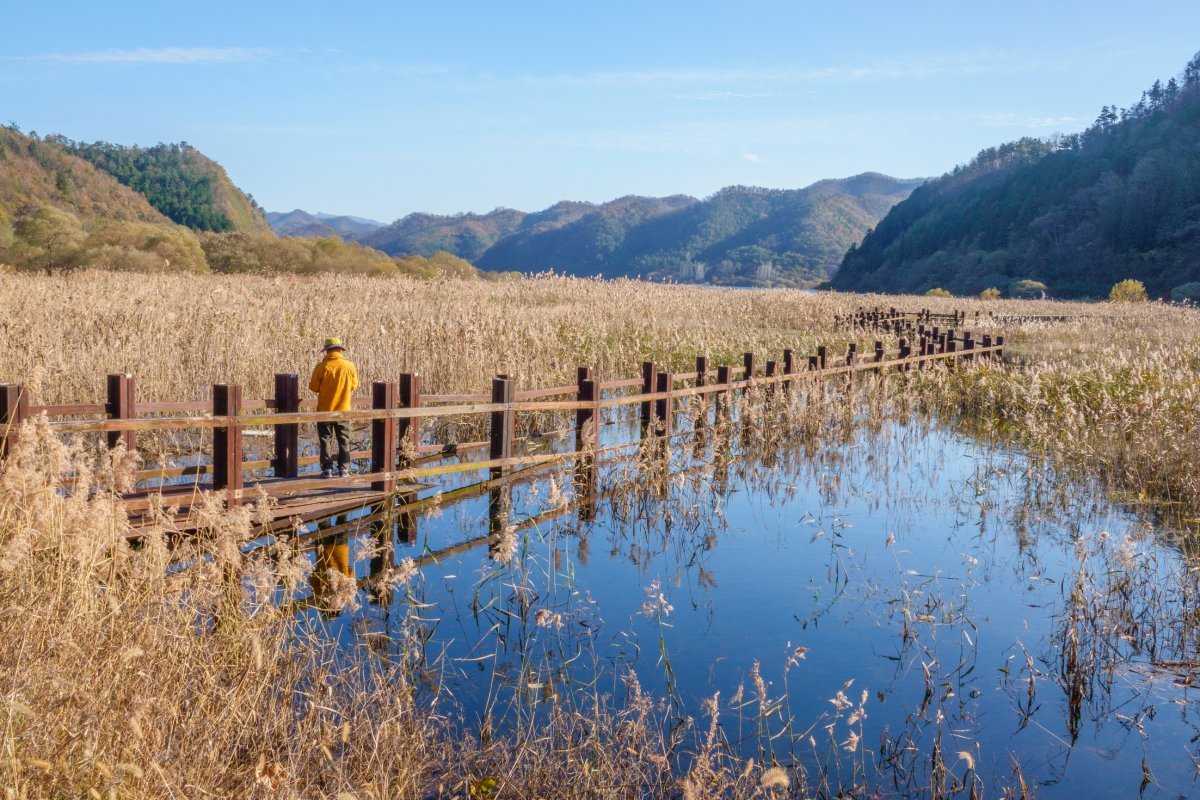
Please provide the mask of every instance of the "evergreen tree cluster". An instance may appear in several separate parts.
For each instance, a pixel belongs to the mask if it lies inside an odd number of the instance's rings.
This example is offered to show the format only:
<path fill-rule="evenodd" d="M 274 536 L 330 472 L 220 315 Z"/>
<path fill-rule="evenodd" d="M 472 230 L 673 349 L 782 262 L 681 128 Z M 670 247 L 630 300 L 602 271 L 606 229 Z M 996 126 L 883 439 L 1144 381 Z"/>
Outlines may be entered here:
<path fill-rule="evenodd" d="M 235 226 L 230 217 L 218 208 L 216 193 L 217 176 L 213 172 L 210 162 L 185 142 L 174 144 L 160 144 L 150 147 L 129 147 L 101 141 L 92 143 L 74 142 L 61 137 L 52 137 L 71 153 L 88 161 L 111 175 L 123 184 L 146 196 L 153 206 L 174 222 L 196 230 L 221 232 L 234 230 Z"/>
<path fill-rule="evenodd" d="M 1155 82 L 1131 108 L 1104 107 L 1093 124 L 1080 133 L 1043 140 L 1026 139 L 982 151 L 971 163 L 921 187 L 895 207 L 857 247 L 850 248 L 830 284 L 834 289 L 917 293 L 942 286 L 958 294 L 975 294 L 988 287 L 1012 287 L 1026 280 L 1044 283 L 1051 297 L 1104 298 L 1114 284 L 1128 278 L 1140 279 L 1153 297 L 1170 295 L 1172 289 L 1200 279 L 1200 53 L 1177 78 Z"/>

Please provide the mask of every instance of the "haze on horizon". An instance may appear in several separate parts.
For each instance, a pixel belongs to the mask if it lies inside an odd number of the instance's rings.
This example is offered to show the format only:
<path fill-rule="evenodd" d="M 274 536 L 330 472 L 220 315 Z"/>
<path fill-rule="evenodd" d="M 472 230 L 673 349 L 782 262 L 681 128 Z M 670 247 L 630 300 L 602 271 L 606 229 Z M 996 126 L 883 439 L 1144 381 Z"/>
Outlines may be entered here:
<path fill-rule="evenodd" d="M 370 4 L 333 12 L 328 4 L 216 1 L 200 11 L 144 2 L 27 4 L 6 10 L 10 35 L 0 48 L 0 88 L 5 118 L 28 130 L 131 145 L 185 140 L 222 164 L 235 182 L 271 211 L 298 208 L 391 220 L 414 211 L 450 213 L 508 206 L 532 212 L 564 199 L 603 202 L 626 194 L 704 196 L 732 184 L 796 189 L 821 179 L 874 171 L 902 177 L 937 175 L 1000 141 L 1083 129 L 1105 104 L 1130 105 L 1154 79 L 1172 77 L 1200 47 L 1200 3 L 1007 3 L 1001 11 L 983 11 L 970 4 L 857 2 L 826 8 L 785 2 L 667 3 Z"/>

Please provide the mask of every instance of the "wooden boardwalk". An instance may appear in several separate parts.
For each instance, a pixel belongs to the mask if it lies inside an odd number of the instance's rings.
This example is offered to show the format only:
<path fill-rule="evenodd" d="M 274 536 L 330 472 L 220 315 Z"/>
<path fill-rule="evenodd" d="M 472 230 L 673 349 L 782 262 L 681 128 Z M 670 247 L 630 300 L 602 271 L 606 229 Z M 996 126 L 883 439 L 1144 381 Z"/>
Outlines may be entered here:
<path fill-rule="evenodd" d="M 880 340 L 872 351 L 860 354 L 854 344 L 836 360 L 824 346 L 802 361 L 786 349 L 780 359 L 760 362 L 754 353 L 745 353 L 741 365 L 712 366 L 706 356 L 696 358 L 696 370 L 678 374 L 662 370 L 653 362 L 643 362 L 640 377 L 608 381 L 597 381 L 591 368 L 579 367 L 575 384 L 518 391 L 513 376 L 497 375 L 488 394 L 421 395 L 419 375 L 405 373 L 398 382 L 374 382 L 370 398 L 357 398 L 350 412 L 317 412 L 299 398 L 299 378 L 293 374 L 275 375 L 275 396 L 243 401 L 241 386 L 215 384 L 210 402 L 138 402 L 132 375 L 108 375 L 106 403 L 35 405 L 21 385 L 0 385 L 0 456 L 18 445 L 22 423 L 43 414 L 57 435 L 98 437 L 108 446 L 137 450 L 139 433 L 186 432 L 205 441 L 191 457 L 199 462 L 192 466 L 147 468 L 136 472 L 139 489 L 123 496 L 134 536 L 158 516 L 183 533 L 196 529 L 202 506 L 218 502 L 230 508 L 256 502 L 268 528 L 292 526 L 375 506 L 416 505 L 418 493 L 482 471 L 488 479 L 463 487 L 450 487 L 446 493 L 499 485 L 545 467 L 572 461 L 589 463 L 640 442 L 600 448 L 600 430 L 604 416 L 636 405 L 642 438 L 671 436 L 677 409 L 683 403 L 728 403 L 734 392 L 825 380 L 867 372 L 895 373 L 924 368 L 936 362 L 958 363 L 1003 357 L 1004 338 L 922 326 L 911 338 L 900 338 L 898 350 L 888 353 Z M 300 456 L 300 426 L 335 420 L 369 423 L 370 449 L 354 452 L 353 458 L 371 463 L 368 473 L 324 479 L 300 471 L 317 459 Z M 548 413 L 573 416 L 570 427 L 556 433 L 574 436 L 574 447 L 557 452 L 518 453 L 517 415 Z M 488 440 L 448 446 L 422 442 L 421 421 L 449 417 L 486 419 Z M 270 458 L 246 460 L 243 435 L 248 428 L 270 428 Z"/>

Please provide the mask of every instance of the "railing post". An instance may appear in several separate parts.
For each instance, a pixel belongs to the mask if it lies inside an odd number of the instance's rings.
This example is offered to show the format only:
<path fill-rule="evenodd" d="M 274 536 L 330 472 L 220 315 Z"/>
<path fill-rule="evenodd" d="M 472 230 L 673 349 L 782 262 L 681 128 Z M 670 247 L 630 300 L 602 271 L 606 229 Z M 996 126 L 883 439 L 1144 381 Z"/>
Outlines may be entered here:
<path fill-rule="evenodd" d="M 232 419 L 227 427 L 214 428 L 213 455 L 213 489 L 219 491 L 224 489 L 227 493 L 227 505 L 231 507 L 240 504 L 243 485 L 242 460 L 242 425 Z M 242 410 L 242 389 L 241 385 L 218 384 L 213 386 L 213 415 L 233 418 L 239 416 Z"/>
<path fill-rule="evenodd" d="M 595 405 L 599 400 L 598 384 L 594 379 L 592 368 L 588 367 L 580 367 L 577 395 L 578 402 L 592 404 L 576 410 L 576 450 L 581 452 L 593 450 L 598 446 L 600 425 L 599 412 Z"/>
<path fill-rule="evenodd" d="M 600 410 L 596 405 L 600 399 L 599 383 L 595 379 L 592 367 L 579 367 L 577 371 L 577 401 L 588 405 L 576 411 L 576 450 L 579 454 L 575 460 L 574 481 L 575 495 L 579 502 L 579 516 L 581 521 L 589 521 L 595 518 L 595 498 L 598 474 L 595 452 L 599 445 L 600 431 Z"/>
<path fill-rule="evenodd" d="M 0 386 L 0 457 L 6 457 L 10 455 L 18 439 L 20 426 L 28 416 L 28 397 L 21 384 L 5 384 Z"/>
<path fill-rule="evenodd" d="M 853 366 L 855 362 L 857 351 L 857 343 L 849 343 L 845 362 L 847 366 Z"/>
<path fill-rule="evenodd" d="M 406 546 L 412 546 L 416 544 L 418 532 L 418 513 L 407 509 L 405 505 L 401 505 L 396 512 L 396 534 L 398 542 Z"/>
<path fill-rule="evenodd" d="M 707 423 L 708 403 L 708 394 L 700 394 L 693 396 L 696 404 L 695 427 L 702 427 Z M 696 356 L 696 369 L 697 375 L 695 383 L 696 387 L 707 387 L 709 383 L 708 375 L 709 369 L 709 360 L 707 356 Z"/>
<path fill-rule="evenodd" d="M 773 379 L 778 375 L 778 362 L 774 360 L 767 360 L 765 367 L 765 377 Z M 771 381 L 766 388 L 766 393 L 768 398 L 773 397 L 777 388 L 775 383 Z"/>
<path fill-rule="evenodd" d="M 884 346 L 883 342 L 878 340 L 874 342 L 874 361 L 877 363 L 884 361 Z"/>
<path fill-rule="evenodd" d="M 720 391 L 716 393 L 716 410 L 718 421 L 722 417 L 728 419 L 731 403 L 731 393 L 730 384 L 732 381 L 732 368 L 727 365 L 721 365 L 717 367 L 717 384 L 723 387 Z"/>
<path fill-rule="evenodd" d="M 823 370 L 826 368 L 827 360 L 827 348 L 824 344 L 817 347 L 817 370 Z"/>
<path fill-rule="evenodd" d="M 674 375 L 668 372 L 657 372 L 656 393 L 667 393 L 668 397 L 655 400 L 655 416 L 657 423 L 656 433 L 661 436 L 669 438 L 672 433 L 673 398 L 669 395 L 673 391 Z"/>
<path fill-rule="evenodd" d="M 642 395 L 654 393 L 655 380 L 657 372 L 655 362 L 645 360 L 642 364 Z M 651 422 L 653 411 L 652 401 L 645 401 L 640 404 L 641 423 L 644 435 Z"/>
<path fill-rule="evenodd" d="M 393 589 L 390 581 L 379 581 L 396 565 L 395 535 L 396 527 L 394 515 L 388 507 L 389 503 L 381 503 L 371 508 L 373 520 L 369 525 L 374 543 L 374 551 L 370 559 L 370 591 L 373 601 L 384 607 L 389 607 L 393 598 Z"/>
<path fill-rule="evenodd" d="M 299 424 L 292 423 L 274 426 L 275 456 L 273 464 L 274 475 L 278 478 L 296 478 L 299 473 Z M 275 412 L 280 414 L 300 412 L 299 376 L 295 374 L 279 373 L 274 376 Z"/>
<path fill-rule="evenodd" d="M 788 376 L 795 374 L 795 361 L 793 349 L 784 349 L 783 354 L 783 374 Z"/>
<path fill-rule="evenodd" d="M 515 413 L 511 408 L 515 393 L 515 380 L 507 374 L 500 374 L 493 379 L 491 400 L 492 404 L 505 404 L 508 408 L 491 412 L 491 423 L 489 441 L 490 460 L 506 460 L 512 458 L 515 435 Z M 495 466 L 490 469 L 491 478 L 502 477 L 510 468 L 503 466 Z"/>
<path fill-rule="evenodd" d="M 754 352 L 747 352 L 743 354 L 744 379 L 751 382 L 754 378 L 757 370 L 756 358 Z"/>
<path fill-rule="evenodd" d="M 995 351 L 994 355 L 997 360 L 1003 360 L 1003 346 L 1005 337 L 999 334 L 996 338 L 995 345 L 998 349 Z"/>
<path fill-rule="evenodd" d="M 135 380 L 132 374 L 111 374 L 107 376 L 107 391 L 106 412 L 110 419 L 131 419 L 135 417 Z M 110 449 L 117 447 L 119 442 L 124 442 L 126 451 L 133 452 L 136 448 L 136 433 L 132 431 L 110 431 L 107 435 L 107 444 Z"/>
<path fill-rule="evenodd" d="M 506 460 L 513 457 L 515 434 L 515 412 L 510 408 L 515 399 L 515 378 L 506 374 L 499 374 L 492 381 L 491 402 L 505 404 L 506 408 L 492 412 L 489 440 L 489 457 L 493 460 Z M 510 517 L 512 496 L 511 485 L 499 484 L 489 488 L 489 552 L 495 555 L 504 538 Z M 490 479 L 497 480 L 512 470 L 511 466 L 495 466 L 489 469 Z"/>
<path fill-rule="evenodd" d="M 371 448 L 372 458 L 371 471 L 375 473 L 392 472 L 397 464 L 398 438 L 398 420 L 393 417 L 373 419 L 371 425 Z M 396 383 L 388 382 L 372 382 L 372 408 L 378 410 L 391 410 L 398 407 L 398 387 Z M 372 490 L 391 494 L 395 490 L 396 482 L 395 477 L 372 481 Z"/>
<path fill-rule="evenodd" d="M 415 459 L 419 453 L 420 441 L 420 418 L 398 418 L 397 423 L 398 456 L 397 465 L 406 466 L 410 458 Z M 400 408 L 415 409 L 421 406 L 420 376 L 416 373 L 401 373 L 398 388 L 398 403 Z"/>
<path fill-rule="evenodd" d="M 972 361 L 974 358 L 974 354 L 970 351 L 973 351 L 975 347 L 975 343 L 970 331 L 965 331 L 963 335 L 963 351 L 964 349 L 963 361 Z"/>

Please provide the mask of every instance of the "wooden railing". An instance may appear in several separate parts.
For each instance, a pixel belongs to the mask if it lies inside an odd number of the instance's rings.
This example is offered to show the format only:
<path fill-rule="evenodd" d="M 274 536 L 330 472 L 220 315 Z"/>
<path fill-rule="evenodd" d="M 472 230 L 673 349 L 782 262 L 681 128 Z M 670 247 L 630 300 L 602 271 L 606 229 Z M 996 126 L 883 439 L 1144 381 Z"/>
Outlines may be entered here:
<path fill-rule="evenodd" d="M 187 467 L 155 468 L 138 472 L 139 480 L 211 474 L 210 489 L 224 492 L 229 505 L 239 504 L 252 486 L 271 495 L 370 481 L 374 491 L 389 493 L 404 489 L 400 484 L 431 476 L 487 469 L 495 476 L 513 468 L 531 466 L 595 451 L 598 446 L 602 411 L 637 404 L 644 436 L 670 435 L 677 400 L 727 396 L 736 390 L 826 379 L 860 372 L 921 369 L 931 362 L 1002 358 L 1004 337 L 974 339 L 969 331 L 959 335 L 932 327 L 913 342 L 900 338 L 898 352 L 887 353 L 883 342 L 876 341 L 872 352 L 860 354 L 853 343 L 841 359 L 833 359 L 824 345 L 802 365 L 791 349 L 760 366 L 755 353 L 745 353 L 742 366 L 712 366 L 706 356 L 697 357 L 695 371 L 672 373 L 650 361 L 642 363 L 641 377 L 598 382 L 591 368 L 580 366 L 575 384 L 517 391 L 514 376 L 497 375 L 488 394 L 421 395 L 419 375 L 403 374 L 398 382 L 374 382 L 370 398 L 356 398 L 350 411 L 311 411 L 313 403 L 300 399 L 297 374 L 276 374 L 273 398 L 243 399 L 241 386 L 222 384 L 213 386 L 211 402 L 137 402 L 133 375 L 109 375 L 106 403 L 35 405 L 20 384 L 0 385 L 0 457 L 14 448 L 22 423 L 41 413 L 51 418 L 105 415 L 103 419 L 51 419 L 49 430 L 62 435 L 103 434 L 109 447 L 136 449 L 139 432 L 212 430 L 211 463 Z M 317 459 L 299 457 L 299 425 L 325 421 L 370 422 L 371 449 L 351 454 L 357 459 L 370 458 L 370 473 L 325 479 L 301 477 L 300 467 Z M 452 452 L 487 448 L 487 458 L 463 464 L 422 466 L 448 452 L 447 446 L 421 443 L 421 420 L 467 415 L 488 415 L 488 440 L 453 446 Z M 529 412 L 575 412 L 576 449 L 568 453 L 516 455 L 516 414 Z M 243 458 L 242 434 L 249 427 L 270 427 L 274 434 L 273 458 L 249 461 Z M 146 509 L 151 495 L 172 487 L 158 487 L 129 494 L 126 504 L 131 513 Z M 247 482 L 244 472 L 270 469 L 271 477 Z M 206 416 L 143 416 L 203 411 Z M 618 393 L 636 387 L 636 394 Z"/>
<path fill-rule="evenodd" d="M 870 309 L 861 308 L 853 313 L 835 316 L 835 323 L 840 326 L 861 329 L 887 330 L 895 332 L 912 332 L 915 326 L 937 324 L 956 328 L 966 324 L 967 311 L 937 312 L 927 309 L 912 311 L 901 310 L 894 307 L 885 308 L 875 307 Z M 974 318 L 977 325 L 980 321 L 980 311 L 975 311 Z"/>

